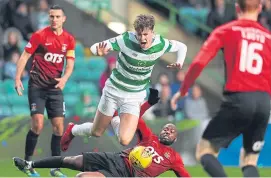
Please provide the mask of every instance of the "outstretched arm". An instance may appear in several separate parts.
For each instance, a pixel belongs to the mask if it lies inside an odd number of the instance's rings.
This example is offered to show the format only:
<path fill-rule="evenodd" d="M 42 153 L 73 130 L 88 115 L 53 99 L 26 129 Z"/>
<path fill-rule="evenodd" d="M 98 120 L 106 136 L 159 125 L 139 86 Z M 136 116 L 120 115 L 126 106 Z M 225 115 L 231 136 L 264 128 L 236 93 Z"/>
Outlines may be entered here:
<path fill-rule="evenodd" d="M 141 107 L 140 115 L 137 128 L 138 141 L 140 141 L 149 138 L 152 134 L 152 133 L 151 129 L 150 129 L 142 118 L 142 116 L 145 112 L 148 109 L 152 106 L 156 104 L 159 100 L 160 98 L 158 96 L 159 93 L 158 90 L 150 88 L 150 94 L 148 98 L 148 102 L 147 100 Z"/>
<path fill-rule="evenodd" d="M 120 51 L 120 48 L 118 43 L 118 39 L 123 37 L 121 36 L 123 35 L 119 35 L 119 36 L 113 38 L 100 42 L 96 43 L 90 47 L 90 49 L 92 53 L 92 54 L 100 56 L 106 55 L 109 51 Z"/>
<path fill-rule="evenodd" d="M 191 64 L 183 82 L 181 88 L 179 92 L 175 93 L 171 100 L 171 107 L 175 110 L 177 106 L 177 102 L 181 97 L 185 96 L 188 90 L 205 67 L 215 56 L 220 49 L 223 48 L 224 43 L 223 37 L 224 39 L 225 30 L 218 27 L 218 28 L 213 31 L 209 37 L 205 42 Z"/>
<path fill-rule="evenodd" d="M 172 165 L 172 169 L 177 177 L 190 177 L 190 175 L 186 169 L 185 168 L 182 160 L 179 154 L 177 152 L 176 155 L 176 159 L 174 163 Z"/>
<path fill-rule="evenodd" d="M 174 40 L 169 40 L 169 42 L 171 46 L 170 50 L 167 52 L 177 52 L 177 59 L 176 63 L 170 64 L 166 67 L 171 68 L 177 68 L 181 69 L 185 60 L 187 51 L 187 47 L 184 43 Z"/>
<path fill-rule="evenodd" d="M 219 29 L 217 29 L 212 32 L 210 36 L 205 42 L 202 47 L 200 51 L 195 58 L 190 66 L 188 71 L 186 75 L 180 91 L 181 96 L 184 96 L 187 92 L 188 90 L 205 67 L 216 55 L 219 50 L 223 47 L 223 39 L 224 31 Z"/>

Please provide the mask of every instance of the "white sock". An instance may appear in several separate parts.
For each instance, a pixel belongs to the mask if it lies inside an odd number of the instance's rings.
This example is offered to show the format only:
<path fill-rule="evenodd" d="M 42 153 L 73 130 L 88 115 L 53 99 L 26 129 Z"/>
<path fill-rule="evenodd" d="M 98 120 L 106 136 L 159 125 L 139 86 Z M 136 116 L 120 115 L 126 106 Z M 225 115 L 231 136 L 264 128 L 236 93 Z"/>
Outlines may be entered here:
<path fill-rule="evenodd" d="M 89 122 L 84 123 L 79 125 L 74 125 L 74 127 L 72 129 L 72 134 L 75 136 L 91 136 L 91 130 L 93 126 L 93 123 Z"/>
<path fill-rule="evenodd" d="M 120 121 L 120 117 L 119 116 L 115 116 L 111 121 L 111 125 L 112 125 L 115 135 L 119 138 L 119 131 Z"/>

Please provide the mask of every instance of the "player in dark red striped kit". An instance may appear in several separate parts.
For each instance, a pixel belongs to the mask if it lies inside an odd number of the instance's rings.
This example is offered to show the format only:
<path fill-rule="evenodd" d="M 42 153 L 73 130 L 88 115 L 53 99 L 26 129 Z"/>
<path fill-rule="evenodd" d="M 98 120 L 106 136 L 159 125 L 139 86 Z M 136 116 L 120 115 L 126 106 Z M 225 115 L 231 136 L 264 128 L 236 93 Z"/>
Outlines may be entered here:
<path fill-rule="evenodd" d="M 177 137 L 177 130 L 174 124 L 166 124 L 158 136 L 154 135 L 151 130 L 146 124 L 142 118 L 140 118 L 137 126 L 138 144 L 135 146 L 141 145 L 147 147 L 152 154 L 153 160 L 150 166 L 145 169 L 137 169 L 133 167 L 129 161 L 128 155 L 133 148 L 121 151 L 120 153 L 90 152 L 82 153 L 84 154 L 73 157 L 60 157 L 62 156 L 47 158 L 42 160 L 30 162 L 17 158 L 13 158 L 15 165 L 19 170 L 24 171 L 25 169 L 36 168 L 43 168 L 60 167 L 83 171 L 77 177 L 155 177 L 169 170 L 173 170 L 178 177 L 191 177 L 185 168 L 180 155 L 169 146 L 175 142 Z M 140 117 L 142 116 L 147 109 L 158 102 L 158 91 L 151 89 L 149 99 L 141 107 Z M 116 115 L 113 120 L 115 126 L 120 124 L 120 118 Z"/>
<path fill-rule="evenodd" d="M 178 99 L 186 94 L 188 90 L 203 69 L 213 58 L 220 49 L 223 49 L 226 66 L 226 82 L 224 90 L 224 100 L 220 108 L 220 110 L 210 122 L 203 134 L 202 138 L 197 147 L 196 156 L 210 176 L 215 177 L 226 177 L 226 174 L 222 166 L 216 158 L 221 147 L 228 147 L 232 140 L 241 134 L 243 135 L 243 147 L 241 151 L 241 159 L 240 166 L 245 177 L 259 177 L 257 166 L 258 157 L 264 143 L 264 136 L 268 123 L 270 112 L 270 97 L 271 75 L 271 37 L 269 31 L 262 26 L 257 22 L 258 16 L 262 9 L 261 0 L 237 0 L 236 8 L 238 19 L 215 29 L 205 43 L 191 65 L 183 83 L 180 92 L 176 93 L 172 99 L 172 107 L 174 108 Z"/>
<path fill-rule="evenodd" d="M 28 133 L 26 138 L 25 155 L 25 160 L 30 160 L 35 148 L 39 136 L 43 127 L 44 109 L 46 108 L 48 116 L 51 122 L 53 128 L 53 132 L 51 140 L 51 146 L 52 156 L 58 156 L 61 154 L 60 147 L 60 142 L 64 127 L 65 104 L 62 91 L 64 89 L 65 85 L 73 70 L 75 56 L 74 52 L 75 44 L 75 40 L 73 36 L 63 29 L 63 23 L 65 22 L 66 18 L 64 11 L 61 7 L 55 5 L 50 8 L 49 12 L 50 26 L 35 32 L 26 46 L 17 64 L 16 78 L 15 83 L 15 89 L 20 97 L 22 94 L 23 86 L 21 80 L 21 76 L 27 62 L 32 55 L 34 57 L 30 73 L 30 77 L 28 89 L 28 94 L 29 106 L 32 118 L 31 123 L 31 128 Z M 59 169 L 51 169 L 51 176 L 64 176 Z M 25 173 L 29 176 L 38 176 L 37 172 L 32 169 Z M 66 60 L 66 67 L 64 75 L 62 77 L 62 73 L 65 60 Z"/>

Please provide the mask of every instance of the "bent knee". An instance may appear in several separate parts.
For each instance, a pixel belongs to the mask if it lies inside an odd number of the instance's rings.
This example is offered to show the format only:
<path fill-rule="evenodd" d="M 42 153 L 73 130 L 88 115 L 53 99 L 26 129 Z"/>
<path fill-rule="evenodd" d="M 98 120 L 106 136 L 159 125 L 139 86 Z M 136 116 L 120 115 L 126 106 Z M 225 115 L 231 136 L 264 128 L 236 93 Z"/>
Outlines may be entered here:
<path fill-rule="evenodd" d="M 101 137 L 103 135 L 103 131 L 96 130 L 92 130 L 91 133 L 92 136 L 97 137 Z"/>
<path fill-rule="evenodd" d="M 202 139 L 197 146 L 195 156 L 197 160 L 197 161 L 201 161 L 202 156 L 207 155 L 205 154 L 210 154 L 216 157 L 217 157 L 218 153 L 219 150 L 214 148 L 208 140 L 206 140 Z"/>
<path fill-rule="evenodd" d="M 31 130 L 35 133 L 39 135 L 42 131 L 43 127 L 43 123 L 44 123 L 43 119 L 43 115 L 39 114 L 34 114 L 33 116 L 32 114 L 31 126 Z"/>
<path fill-rule="evenodd" d="M 31 130 L 35 133 L 35 134 L 40 135 L 43 129 L 43 123 L 39 122 L 35 122 L 33 123 L 32 124 Z"/>
<path fill-rule="evenodd" d="M 119 139 L 119 143 L 124 146 L 130 145 L 128 144 L 130 143 L 132 139 L 131 138 L 123 137 L 120 136 Z"/>

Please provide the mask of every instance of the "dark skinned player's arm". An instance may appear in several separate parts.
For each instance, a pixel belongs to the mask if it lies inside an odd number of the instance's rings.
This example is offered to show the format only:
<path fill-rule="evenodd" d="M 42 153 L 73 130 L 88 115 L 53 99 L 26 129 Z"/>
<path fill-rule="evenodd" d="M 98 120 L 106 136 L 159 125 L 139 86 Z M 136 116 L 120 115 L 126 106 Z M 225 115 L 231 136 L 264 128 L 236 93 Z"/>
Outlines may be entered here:
<path fill-rule="evenodd" d="M 182 160 L 179 154 L 179 153 L 176 152 L 175 160 L 172 165 L 172 168 L 171 168 L 174 172 L 177 177 L 191 177 L 187 170 L 185 168 Z"/>
<path fill-rule="evenodd" d="M 151 130 L 147 125 L 143 119 L 142 120 L 142 116 L 145 112 L 147 110 L 152 106 L 156 104 L 159 100 L 160 98 L 158 96 L 158 90 L 150 88 L 150 94 L 147 101 L 141 105 L 140 115 L 139 119 L 136 134 L 137 132 L 138 138 L 138 142 L 139 142 L 150 137 L 153 134 Z"/>

